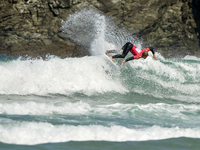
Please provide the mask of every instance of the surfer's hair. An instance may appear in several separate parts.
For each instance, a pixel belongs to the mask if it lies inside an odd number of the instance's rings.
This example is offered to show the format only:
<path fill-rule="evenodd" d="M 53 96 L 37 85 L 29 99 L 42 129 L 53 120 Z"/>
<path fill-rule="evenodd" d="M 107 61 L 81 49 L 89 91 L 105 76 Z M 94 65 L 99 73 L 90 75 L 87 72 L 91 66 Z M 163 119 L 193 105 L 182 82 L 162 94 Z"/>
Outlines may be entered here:
<path fill-rule="evenodd" d="M 144 52 L 143 52 L 142 56 L 145 57 L 149 56 L 148 55 L 148 52 L 146 51 Z"/>

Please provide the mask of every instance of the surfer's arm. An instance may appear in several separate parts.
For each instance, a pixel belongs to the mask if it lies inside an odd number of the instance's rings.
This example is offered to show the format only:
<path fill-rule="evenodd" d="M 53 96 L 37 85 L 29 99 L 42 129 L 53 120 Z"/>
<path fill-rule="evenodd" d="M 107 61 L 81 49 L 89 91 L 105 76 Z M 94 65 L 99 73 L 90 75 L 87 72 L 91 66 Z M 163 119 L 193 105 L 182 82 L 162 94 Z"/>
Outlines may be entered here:
<path fill-rule="evenodd" d="M 155 53 L 152 47 L 149 47 L 150 51 L 152 52 L 153 56 L 154 59 L 157 60 Z"/>
<path fill-rule="evenodd" d="M 122 64 L 123 66 L 124 63 L 134 59 L 134 56 L 130 57 L 123 61 Z"/>
<path fill-rule="evenodd" d="M 153 57 L 156 61 L 157 59 L 155 53 L 154 55 L 153 53 Z"/>

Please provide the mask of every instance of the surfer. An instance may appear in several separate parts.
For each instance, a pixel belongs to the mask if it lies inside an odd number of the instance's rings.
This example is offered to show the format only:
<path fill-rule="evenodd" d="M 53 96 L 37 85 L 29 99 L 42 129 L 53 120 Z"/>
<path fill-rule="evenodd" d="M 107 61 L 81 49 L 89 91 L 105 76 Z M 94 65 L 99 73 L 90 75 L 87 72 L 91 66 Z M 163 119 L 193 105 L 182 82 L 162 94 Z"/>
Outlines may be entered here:
<path fill-rule="evenodd" d="M 156 60 L 157 59 L 155 55 L 155 53 L 152 47 L 149 47 L 143 50 L 137 48 L 136 46 L 129 42 L 128 42 L 122 47 L 121 51 L 122 49 L 122 54 L 118 54 L 113 56 L 108 57 L 113 61 L 113 58 L 125 58 L 129 51 L 133 54 L 133 56 L 126 59 L 127 60 L 122 61 L 122 65 L 126 62 L 131 61 L 129 60 L 144 58 L 145 60 L 148 56 L 148 53 L 150 50 L 153 54 L 153 58 Z M 108 50 L 107 49 L 106 54 L 111 53 L 116 53 L 119 51 L 115 50 Z"/>

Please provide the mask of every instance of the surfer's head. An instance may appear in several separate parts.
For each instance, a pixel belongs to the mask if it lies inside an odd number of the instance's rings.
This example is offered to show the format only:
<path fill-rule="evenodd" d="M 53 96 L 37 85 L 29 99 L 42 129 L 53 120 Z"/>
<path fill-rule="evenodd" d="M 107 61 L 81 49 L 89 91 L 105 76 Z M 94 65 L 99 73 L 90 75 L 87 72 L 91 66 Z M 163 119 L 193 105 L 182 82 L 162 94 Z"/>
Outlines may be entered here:
<path fill-rule="evenodd" d="M 148 52 L 147 51 L 143 52 L 142 57 L 142 58 L 146 59 L 148 56 Z"/>

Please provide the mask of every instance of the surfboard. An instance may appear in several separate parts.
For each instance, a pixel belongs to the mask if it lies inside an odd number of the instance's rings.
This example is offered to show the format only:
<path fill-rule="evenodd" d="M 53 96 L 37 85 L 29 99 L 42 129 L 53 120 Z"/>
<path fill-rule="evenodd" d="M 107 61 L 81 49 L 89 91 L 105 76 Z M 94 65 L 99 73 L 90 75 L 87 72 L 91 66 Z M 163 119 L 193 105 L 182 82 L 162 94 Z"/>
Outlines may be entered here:
<path fill-rule="evenodd" d="M 110 65 L 111 63 L 111 65 L 115 70 L 119 70 L 119 68 L 106 54 L 105 57 L 108 61 Z"/>

